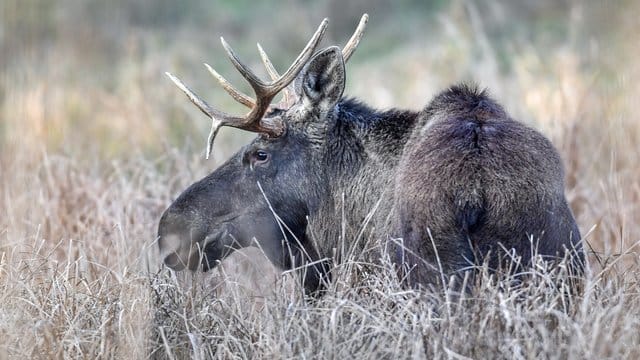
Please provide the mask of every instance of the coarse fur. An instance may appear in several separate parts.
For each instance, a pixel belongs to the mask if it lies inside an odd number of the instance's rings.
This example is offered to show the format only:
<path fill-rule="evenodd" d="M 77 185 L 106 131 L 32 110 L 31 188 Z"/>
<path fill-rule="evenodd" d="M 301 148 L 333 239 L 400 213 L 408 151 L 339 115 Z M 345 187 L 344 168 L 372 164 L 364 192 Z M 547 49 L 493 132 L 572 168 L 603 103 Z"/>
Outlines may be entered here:
<path fill-rule="evenodd" d="M 359 234 L 366 230 L 382 241 L 389 239 L 395 261 L 410 285 L 415 287 L 436 285 L 443 276 L 459 275 L 471 266 L 487 260 L 491 267 L 500 266 L 500 249 L 515 252 L 526 263 L 533 252 L 552 258 L 564 256 L 565 249 L 577 251 L 581 263 L 580 235 L 564 196 L 562 164 L 556 150 L 543 135 L 510 118 L 501 107 L 484 92 L 470 86 L 454 86 L 435 97 L 425 109 L 419 112 L 400 110 L 377 111 L 356 100 L 343 98 L 345 70 L 340 48 L 331 47 L 317 53 L 305 67 L 296 84 L 299 101 L 289 109 L 275 111 L 267 116 L 281 118 L 287 126 L 285 134 L 276 138 L 259 136 L 211 174 L 186 189 L 164 213 L 159 225 L 159 244 L 167 265 L 175 269 L 210 269 L 237 247 L 260 245 L 273 263 L 283 268 L 297 268 L 307 264 L 302 279 L 305 289 L 313 293 L 329 280 L 332 263 L 339 262 L 344 247 L 363 250 Z"/>
<path fill-rule="evenodd" d="M 528 264 L 533 253 L 549 258 L 562 257 L 566 250 L 577 253 L 577 266 L 581 264 L 580 234 L 564 195 L 564 173 L 560 157 L 551 143 L 540 133 L 510 118 L 503 108 L 477 87 L 462 85 L 452 87 L 438 95 L 421 113 L 398 167 L 394 199 L 399 223 L 398 234 L 403 238 L 406 251 L 398 250 L 396 260 L 414 267 L 409 274 L 411 283 L 437 283 L 441 277 L 440 270 L 449 275 L 486 261 L 492 270 L 506 265 L 500 259 L 518 256 L 522 264 Z M 442 269 L 436 268 L 438 256 Z"/>

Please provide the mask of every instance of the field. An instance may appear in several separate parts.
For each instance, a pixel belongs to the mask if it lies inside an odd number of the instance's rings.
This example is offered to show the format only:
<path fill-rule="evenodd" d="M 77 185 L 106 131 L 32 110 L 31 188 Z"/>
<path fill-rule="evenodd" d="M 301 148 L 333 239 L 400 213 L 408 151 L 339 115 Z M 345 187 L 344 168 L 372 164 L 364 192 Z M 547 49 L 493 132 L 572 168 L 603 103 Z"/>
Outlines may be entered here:
<path fill-rule="evenodd" d="M 451 358 L 549 358 L 640 359 L 640 116 L 635 108 L 640 98 L 640 7 L 638 2 L 508 1 L 364 1 L 278 2 L 222 1 L 71 1 L 5 0 L 0 3 L 0 358 L 198 358 Z M 225 57 L 218 39 L 221 34 L 256 69 L 261 69 L 255 43 L 261 42 L 280 70 L 288 65 L 324 16 L 331 18 L 326 44 L 344 44 L 363 12 L 371 14 L 367 34 L 347 66 L 347 93 L 378 107 L 422 108 L 437 92 L 456 82 L 473 81 L 486 88 L 515 117 L 545 133 L 559 149 L 566 169 L 566 193 L 588 247 L 589 269 L 582 291 L 567 294 L 542 264 L 533 270 L 528 282 L 512 289 L 485 273 L 470 296 L 449 298 L 446 291 L 416 292 L 401 288 L 389 262 L 364 263 L 357 253 L 335 270 L 337 276 L 324 298 L 305 300 L 292 274 L 273 268 L 256 248 L 233 254 L 216 270 L 206 274 L 173 273 L 160 266 L 155 236 L 160 214 L 183 189 L 212 170 L 253 137 L 249 134 L 224 128 L 216 142 L 211 160 L 203 159 L 209 123 L 162 74 L 167 70 L 177 74 L 213 103 L 229 112 L 242 111 L 207 74 L 202 62 L 211 64 L 236 84 L 243 84 Z"/>

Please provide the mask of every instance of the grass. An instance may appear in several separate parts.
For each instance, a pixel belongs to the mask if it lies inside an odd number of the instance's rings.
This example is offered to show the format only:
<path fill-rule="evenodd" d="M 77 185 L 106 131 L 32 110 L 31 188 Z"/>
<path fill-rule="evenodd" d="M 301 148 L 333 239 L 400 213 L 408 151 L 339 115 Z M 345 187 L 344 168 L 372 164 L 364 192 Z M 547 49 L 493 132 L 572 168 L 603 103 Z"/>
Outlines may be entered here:
<path fill-rule="evenodd" d="M 313 300 L 304 299 L 292 273 L 276 271 L 255 248 L 234 254 L 216 271 L 206 274 L 172 273 L 160 267 L 154 236 L 160 214 L 178 193 L 232 154 L 249 136 L 225 130 L 215 145 L 212 161 L 203 161 L 203 148 L 208 124 L 161 74 L 170 69 L 230 112 L 237 109 L 211 82 L 200 63 L 207 60 L 237 82 L 212 34 L 224 33 L 245 59 L 253 57 L 255 40 L 283 58 L 274 57 L 277 67 L 284 67 L 322 16 L 345 20 L 332 5 L 289 4 L 290 16 L 277 25 L 225 3 L 192 2 L 196 10 L 182 9 L 175 19 L 170 10 L 144 11 L 153 4 L 141 0 L 129 12 L 125 1 L 111 7 L 90 2 L 79 7 L 61 0 L 58 8 L 38 9 L 38 2 L 3 3 L 4 16 L 25 21 L 3 21 L 0 36 L 2 68 L 0 75 L 0 358 L 524 358 L 640 358 L 640 167 L 640 120 L 634 107 L 640 95 L 640 69 L 635 58 L 640 45 L 628 36 L 638 27 L 638 4 L 628 3 L 560 6 L 552 3 L 532 8 L 514 1 L 484 6 L 454 1 L 421 21 L 419 5 L 406 1 L 385 16 L 385 2 L 372 10 L 369 31 L 348 66 L 348 93 L 379 107 L 400 106 L 420 109 L 438 90 L 454 82 L 472 79 L 484 86 L 516 117 L 545 132 L 559 149 L 565 164 L 567 196 L 589 248 L 590 268 L 581 292 L 566 294 L 564 275 L 539 267 L 532 269 L 528 283 L 505 288 L 510 279 L 480 275 L 472 293 L 464 297 L 448 297 L 446 291 L 416 292 L 401 288 L 387 260 L 369 261 L 355 253 L 335 270 L 337 275 L 324 298 Z M 255 25 L 238 28 L 238 23 L 224 17 L 229 14 Z M 329 35 L 341 43 L 351 27 Z M 273 29 L 274 37 L 263 40 L 265 29 Z M 354 26 L 362 10 L 352 9 Z"/>

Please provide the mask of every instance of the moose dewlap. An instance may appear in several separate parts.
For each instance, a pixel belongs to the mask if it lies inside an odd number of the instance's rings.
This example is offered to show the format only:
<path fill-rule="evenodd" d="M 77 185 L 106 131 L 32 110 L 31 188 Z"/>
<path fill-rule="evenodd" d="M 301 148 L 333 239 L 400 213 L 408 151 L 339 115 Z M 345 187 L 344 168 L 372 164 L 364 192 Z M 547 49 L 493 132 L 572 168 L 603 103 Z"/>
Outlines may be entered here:
<path fill-rule="evenodd" d="M 246 116 L 234 116 L 213 108 L 174 76 L 168 75 L 213 122 L 207 153 L 220 126 L 233 126 L 259 135 L 208 176 L 188 187 L 165 211 L 159 223 L 158 241 L 165 264 L 176 270 L 211 269 L 235 249 L 258 245 L 275 265 L 288 269 L 302 267 L 301 280 L 308 291 L 315 291 L 330 278 L 331 265 L 341 261 L 338 249 L 365 246 L 358 236 L 364 226 L 375 229 L 374 239 L 389 243 L 378 248 L 391 250 L 391 257 L 410 286 L 434 286 L 444 277 L 461 277 L 471 266 L 487 263 L 492 269 L 503 265 L 505 254 L 520 257 L 521 264 L 528 264 L 534 252 L 553 260 L 573 255 L 579 268 L 583 258 L 578 228 L 564 196 L 563 168 L 557 151 L 542 134 L 514 120 L 484 92 L 472 86 L 454 86 L 435 97 L 422 111 L 372 109 L 357 100 L 342 98 L 345 85 L 345 65 L 362 36 L 367 19 L 366 14 L 344 49 L 333 46 L 317 50 L 327 26 L 326 18 L 296 60 L 282 76 L 274 68 L 263 49 L 258 48 L 272 81 L 263 81 L 238 59 L 229 45 L 222 40 L 228 56 L 255 92 L 255 99 L 236 90 L 210 66 L 206 66 L 231 96 L 250 109 Z M 281 92 L 284 100 L 277 104 L 270 103 Z"/>

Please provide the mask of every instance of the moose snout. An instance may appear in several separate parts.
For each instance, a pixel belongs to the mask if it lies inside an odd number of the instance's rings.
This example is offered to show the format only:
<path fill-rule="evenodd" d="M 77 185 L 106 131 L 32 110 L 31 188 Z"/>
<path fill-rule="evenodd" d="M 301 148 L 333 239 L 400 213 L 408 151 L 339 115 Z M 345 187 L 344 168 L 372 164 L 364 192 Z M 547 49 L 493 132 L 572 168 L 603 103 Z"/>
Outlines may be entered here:
<path fill-rule="evenodd" d="M 168 209 L 163 215 L 160 221 L 158 229 L 158 242 L 160 251 L 160 255 L 166 265 L 172 269 L 178 271 L 188 268 L 190 270 L 196 270 L 200 264 L 201 252 L 201 244 L 206 235 L 206 229 L 196 217 L 173 212 Z"/>

